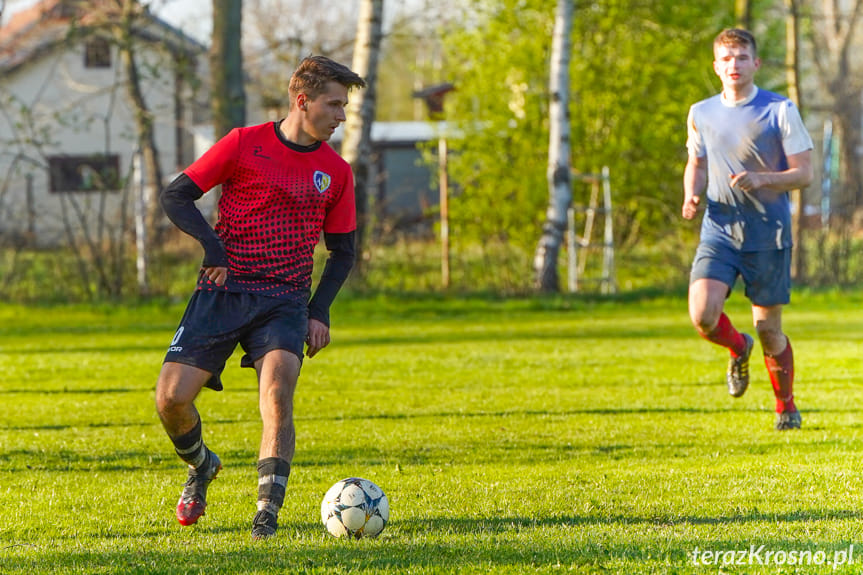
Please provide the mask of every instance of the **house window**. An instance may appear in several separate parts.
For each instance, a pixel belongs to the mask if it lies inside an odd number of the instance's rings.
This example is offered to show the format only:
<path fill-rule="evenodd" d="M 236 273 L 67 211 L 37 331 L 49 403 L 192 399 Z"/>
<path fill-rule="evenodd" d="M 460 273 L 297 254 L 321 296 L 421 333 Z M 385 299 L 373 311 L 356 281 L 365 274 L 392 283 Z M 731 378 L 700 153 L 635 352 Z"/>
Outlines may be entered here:
<path fill-rule="evenodd" d="M 84 64 L 86 68 L 111 68 L 111 47 L 109 42 L 106 38 L 97 36 L 87 39 L 85 45 L 85 60 Z"/>
<path fill-rule="evenodd" d="M 107 155 L 99 154 L 84 156 L 72 156 L 68 155 L 48 157 L 51 192 L 59 193 L 97 191 L 115 191 L 119 189 L 119 156 L 115 154 Z"/>

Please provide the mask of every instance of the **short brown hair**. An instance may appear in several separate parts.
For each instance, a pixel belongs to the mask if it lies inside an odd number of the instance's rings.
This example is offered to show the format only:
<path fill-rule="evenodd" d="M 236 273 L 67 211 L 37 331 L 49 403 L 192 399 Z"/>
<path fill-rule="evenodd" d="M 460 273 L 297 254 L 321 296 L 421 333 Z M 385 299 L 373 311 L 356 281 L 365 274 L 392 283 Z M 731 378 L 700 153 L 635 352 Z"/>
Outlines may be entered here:
<path fill-rule="evenodd" d="M 289 88 L 289 95 L 293 101 L 299 93 L 305 93 L 310 99 L 314 99 L 324 91 L 327 83 L 334 81 L 350 89 L 354 87 L 365 87 L 366 83 L 361 77 L 345 66 L 323 56 L 308 56 L 302 60 L 290 79 Z"/>
<path fill-rule="evenodd" d="M 713 46 L 714 50 L 720 45 L 743 46 L 747 46 L 751 47 L 753 57 L 757 55 L 757 48 L 756 41 L 752 33 L 744 29 L 736 28 L 727 28 L 718 34 L 714 40 Z"/>

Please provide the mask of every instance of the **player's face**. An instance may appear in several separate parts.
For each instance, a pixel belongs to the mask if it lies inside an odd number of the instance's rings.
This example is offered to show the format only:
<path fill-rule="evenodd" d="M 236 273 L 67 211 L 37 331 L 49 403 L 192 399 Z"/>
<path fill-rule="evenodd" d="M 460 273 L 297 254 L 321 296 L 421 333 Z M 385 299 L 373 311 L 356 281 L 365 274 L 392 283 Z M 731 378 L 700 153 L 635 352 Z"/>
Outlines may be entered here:
<path fill-rule="evenodd" d="M 760 60 L 753 55 L 751 46 L 719 44 L 714 50 L 715 55 L 714 70 L 722 82 L 724 88 L 738 92 L 747 90 L 754 83 L 754 76 L 760 65 Z"/>
<path fill-rule="evenodd" d="M 325 90 L 313 100 L 305 100 L 305 113 L 304 130 L 314 139 L 320 141 L 328 141 L 335 130 L 345 119 L 345 108 L 348 102 L 348 88 L 333 80 L 327 84 Z"/>

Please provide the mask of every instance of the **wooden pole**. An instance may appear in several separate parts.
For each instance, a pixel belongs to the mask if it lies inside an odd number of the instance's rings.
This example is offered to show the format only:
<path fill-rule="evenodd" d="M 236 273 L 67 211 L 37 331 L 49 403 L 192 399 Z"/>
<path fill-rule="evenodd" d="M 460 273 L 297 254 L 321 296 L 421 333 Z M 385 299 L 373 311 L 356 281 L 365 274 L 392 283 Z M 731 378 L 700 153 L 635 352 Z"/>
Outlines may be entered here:
<path fill-rule="evenodd" d="M 447 143 L 446 139 L 443 135 L 439 140 L 438 161 L 439 159 L 439 188 L 440 222 L 441 258 L 441 270 L 442 286 L 447 289 L 450 285 L 450 251 L 449 242 L 448 207 Z"/>

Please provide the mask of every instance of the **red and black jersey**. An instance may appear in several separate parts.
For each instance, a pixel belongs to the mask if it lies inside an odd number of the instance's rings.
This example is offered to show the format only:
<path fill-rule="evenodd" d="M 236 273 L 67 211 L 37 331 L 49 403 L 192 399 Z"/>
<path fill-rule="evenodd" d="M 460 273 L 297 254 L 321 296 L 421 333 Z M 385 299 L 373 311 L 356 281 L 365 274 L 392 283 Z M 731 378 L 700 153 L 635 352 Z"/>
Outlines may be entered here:
<path fill-rule="evenodd" d="M 291 299 L 307 304 L 310 292 L 314 250 L 322 232 L 347 233 L 356 230 L 356 219 L 353 180 L 350 166 L 325 141 L 305 148 L 284 140 L 275 121 L 260 125 L 234 129 L 185 170 L 185 174 L 205 193 L 221 183 L 222 190 L 215 229 L 225 247 L 230 263 L 229 277 L 224 287 L 219 288 L 201 275 L 198 289 L 221 289 Z"/>

